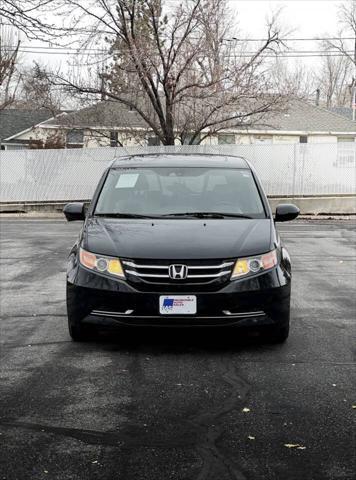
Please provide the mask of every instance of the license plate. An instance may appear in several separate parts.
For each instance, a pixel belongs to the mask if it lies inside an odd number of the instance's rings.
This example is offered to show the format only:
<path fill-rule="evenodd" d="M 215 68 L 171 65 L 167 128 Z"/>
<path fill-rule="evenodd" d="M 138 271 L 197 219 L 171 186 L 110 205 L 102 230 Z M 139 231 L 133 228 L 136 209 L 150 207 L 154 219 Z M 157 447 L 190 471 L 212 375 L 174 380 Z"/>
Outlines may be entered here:
<path fill-rule="evenodd" d="M 187 296 L 179 295 L 174 296 L 160 296 L 159 300 L 159 304 L 160 314 L 169 315 L 196 314 L 197 310 L 197 305 L 196 296 L 192 295 L 185 295 Z"/>

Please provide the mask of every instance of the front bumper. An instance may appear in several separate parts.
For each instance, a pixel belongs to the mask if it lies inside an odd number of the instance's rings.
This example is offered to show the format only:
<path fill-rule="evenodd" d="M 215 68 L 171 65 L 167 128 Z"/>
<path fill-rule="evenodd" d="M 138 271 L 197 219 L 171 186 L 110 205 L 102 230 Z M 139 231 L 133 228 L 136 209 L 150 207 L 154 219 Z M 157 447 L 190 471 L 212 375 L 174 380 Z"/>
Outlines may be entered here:
<path fill-rule="evenodd" d="M 249 278 L 232 281 L 227 283 L 217 291 L 194 291 L 193 287 L 189 294 L 197 296 L 197 314 L 192 316 L 187 315 L 160 315 L 159 310 L 159 298 L 163 293 L 157 284 L 152 291 L 139 291 L 125 281 L 115 279 L 89 271 L 78 264 L 74 269 L 69 272 L 67 279 L 67 303 L 69 320 L 73 323 L 91 323 L 107 326 L 121 325 L 130 326 L 189 327 L 244 326 L 252 326 L 272 324 L 284 325 L 289 319 L 290 293 L 290 274 L 279 265 L 270 271 Z M 164 290 L 164 295 L 179 295 L 187 291 L 181 292 L 178 286 L 168 292 Z"/>

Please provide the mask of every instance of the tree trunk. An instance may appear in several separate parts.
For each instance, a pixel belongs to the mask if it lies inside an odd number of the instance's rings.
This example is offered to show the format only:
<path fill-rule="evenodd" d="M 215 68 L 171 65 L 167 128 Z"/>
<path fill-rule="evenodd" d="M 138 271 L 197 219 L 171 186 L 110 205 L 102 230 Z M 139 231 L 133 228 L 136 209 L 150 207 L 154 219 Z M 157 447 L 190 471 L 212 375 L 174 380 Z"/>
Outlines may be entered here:
<path fill-rule="evenodd" d="M 175 143 L 175 137 L 173 131 L 165 135 L 164 140 L 164 145 L 174 145 Z"/>

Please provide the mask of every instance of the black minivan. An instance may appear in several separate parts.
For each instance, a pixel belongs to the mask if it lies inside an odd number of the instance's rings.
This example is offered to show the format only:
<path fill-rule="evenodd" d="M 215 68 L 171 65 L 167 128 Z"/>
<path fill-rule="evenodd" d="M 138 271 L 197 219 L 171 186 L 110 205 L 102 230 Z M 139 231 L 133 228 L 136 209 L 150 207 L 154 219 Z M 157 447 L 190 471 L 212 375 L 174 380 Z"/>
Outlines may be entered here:
<path fill-rule="evenodd" d="M 83 203 L 71 203 L 65 206 L 64 213 L 68 221 L 84 220 L 83 228 L 69 256 L 67 274 L 67 302 L 69 333 L 74 341 L 85 340 L 93 324 L 104 326 L 205 327 L 241 326 L 258 327 L 268 341 L 283 342 L 288 337 L 290 313 L 291 269 L 290 257 L 275 227 L 275 222 L 295 219 L 300 211 L 295 205 L 279 204 L 273 217 L 268 201 L 254 170 L 245 159 L 235 156 L 179 153 L 132 155 L 115 160 L 104 172 L 87 211 Z"/>

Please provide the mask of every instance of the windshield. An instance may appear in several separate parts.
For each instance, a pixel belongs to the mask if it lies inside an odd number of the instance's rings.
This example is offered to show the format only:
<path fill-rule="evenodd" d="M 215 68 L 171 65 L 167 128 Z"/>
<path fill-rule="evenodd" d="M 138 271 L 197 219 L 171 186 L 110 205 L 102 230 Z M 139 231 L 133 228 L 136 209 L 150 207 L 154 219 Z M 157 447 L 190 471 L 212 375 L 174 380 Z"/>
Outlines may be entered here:
<path fill-rule="evenodd" d="M 151 167 L 149 168 L 118 168 L 110 170 L 99 197 L 94 214 L 100 215 L 137 216 L 178 216 L 182 218 L 192 216 L 218 214 L 222 217 L 227 216 L 262 218 L 266 217 L 263 205 L 251 171 L 247 169 L 179 167 Z"/>

